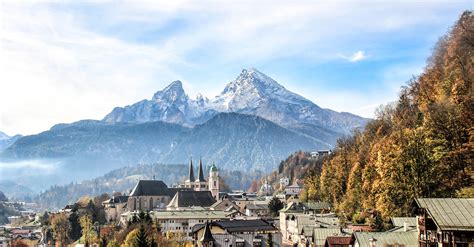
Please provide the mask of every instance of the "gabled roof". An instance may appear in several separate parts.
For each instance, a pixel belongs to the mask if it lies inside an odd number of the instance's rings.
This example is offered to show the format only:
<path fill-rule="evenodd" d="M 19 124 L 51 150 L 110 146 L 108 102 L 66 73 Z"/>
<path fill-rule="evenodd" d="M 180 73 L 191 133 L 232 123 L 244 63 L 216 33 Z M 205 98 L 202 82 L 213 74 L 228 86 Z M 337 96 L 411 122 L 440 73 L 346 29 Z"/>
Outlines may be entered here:
<path fill-rule="evenodd" d="M 416 202 L 420 208 L 426 209 L 428 214 L 432 217 L 436 225 L 442 230 L 472 231 L 474 230 L 474 198 L 417 198 Z"/>
<path fill-rule="evenodd" d="M 159 180 L 139 180 L 137 184 L 130 194 L 130 196 L 170 196 L 173 192 L 169 190 L 167 186 L 163 181 Z"/>
<path fill-rule="evenodd" d="M 407 232 L 355 232 L 354 235 L 356 240 L 359 244 L 359 246 L 370 246 L 370 238 L 376 239 L 376 246 L 379 247 L 390 245 L 394 245 L 398 244 L 407 247 L 418 247 L 418 232 L 414 231 Z"/>
<path fill-rule="evenodd" d="M 313 241 L 316 246 L 323 246 L 328 236 L 335 236 L 338 234 L 340 234 L 340 229 L 338 228 L 314 228 L 313 231 Z"/>
<path fill-rule="evenodd" d="M 229 208 L 229 207 L 233 207 L 239 210 L 241 209 L 234 203 L 234 202 L 227 198 L 224 198 L 217 201 L 212 205 L 210 207 L 216 210 L 216 209 L 225 210 Z"/>
<path fill-rule="evenodd" d="M 344 245 L 348 246 L 353 244 L 353 237 L 350 235 L 346 236 L 328 236 L 326 240 L 326 242 L 329 246 L 336 245 Z"/>
<path fill-rule="evenodd" d="M 391 219 L 393 226 L 397 227 L 402 226 L 406 223 L 409 225 L 407 226 L 417 226 L 417 224 L 416 217 L 392 217 Z"/>
<path fill-rule="evenodd" d="M 178 190 L 170 202 L 167 207 L 178 208 L 196 206 L 205 207 L 209 207 L 212 205 L 216 202 L 210 191 L 196 191 L 182 190 Z"/>
<path fill-rule="evenodd" d="M 247 204 L 245 207 L 245 209 L 254 210 L 267 210 L 269 209 L 267 204 Z"/>

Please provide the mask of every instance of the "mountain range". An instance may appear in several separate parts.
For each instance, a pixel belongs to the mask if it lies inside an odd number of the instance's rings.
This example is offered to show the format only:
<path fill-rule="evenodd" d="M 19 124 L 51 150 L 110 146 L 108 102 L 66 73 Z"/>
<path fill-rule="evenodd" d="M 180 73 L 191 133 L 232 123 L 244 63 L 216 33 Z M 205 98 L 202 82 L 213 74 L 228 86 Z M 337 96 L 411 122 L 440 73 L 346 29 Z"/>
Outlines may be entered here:
<path fill-rule="evenodd" d="M 63 172 L 75 172 L 71 178 L 77 180 L 80 173 L 86 178 L 90 172 L 96 171 L 98 176 L 105 171 L 132 164 L 157 162 L 185 164 L 191 156 L 201 156 L 205 163 L 215 162 L 221 169 L 232 171 L 269 171 L 275 168 L 277 164 L 291 153 L 298 150 L 330 149 L 339 137 L 350 134 L 351 129 L 363 127 L 367 123 L 367 119 L 348 113 L 340 113 L 319 107 L 309 100 L 288 90 L 271 78 L 255 69 L 244 69 L 237 78 L 226 85 L 222 93 L 211 99 L 199 95 L 193 100 L 186 94 L 180 81 L 175 81 L 160 91 L 156 92 L 150 100 L 145 100 L 123 107 L 116 107 L 101 120 L 83 120 L 69 124 L 57 124 L 49 130 L 36 135 L 21 137 L 2 152 L 0 158 L 8 162 L 23 160 L 52 159 L 60 160 Z"/>
<path fill-rule="evenodd" d="M 191 99 L 185 92 L 180 81 L 175 81 L 161 91 L 156 92 L 151 100 L 143 100 L 132 105 L 121 107 L 117 107 L 102 120 L 109 123 L 124 122 L 139 122 L 162 121 L 191 126 L 205 122 L 220 112 L 232 112 L 252 115 L 264 118 L 284 127 L 300 131 L 313 127 L 333 138 L 327 138 L 328 144 L 334 144 L 334 136 L 338 134 L 348 134 L 352 129 L 363 126 L 368 120 L 346 112 L 339 113 L 328 109 L 323 109 L 307 99 L 288 90 L 270 77 L 255 69 L 243 70 L 235 80 L 227 84 L 222 92 L 212 99 L 205 98 L 200 93 L 195 99 Z M 313 133 L 309 135 L 320 139 Z M 309 131 L 301 131 L 305 133 L 312 133 Z"/>

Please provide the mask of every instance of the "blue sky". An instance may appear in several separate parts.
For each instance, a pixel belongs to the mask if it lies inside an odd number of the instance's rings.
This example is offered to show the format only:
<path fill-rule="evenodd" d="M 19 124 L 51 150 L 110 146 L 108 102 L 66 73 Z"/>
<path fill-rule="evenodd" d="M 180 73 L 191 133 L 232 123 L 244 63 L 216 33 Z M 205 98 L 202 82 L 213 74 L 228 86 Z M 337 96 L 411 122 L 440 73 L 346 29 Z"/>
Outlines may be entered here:
<path fill-rule="evenodd" d="M 273 78 L 289 89 L 311 100 L 322 107 L 372 117 L 376 106 L 395 100 L 400 86 L 421 72 L 438 38 L 447 32 L 463 11 L 474 8 L 472 1 L 297 1 L 180 1 L 95 1 L 23 2 L 5 1 L 0 4 L 1 35 L 0 46 L 0 130 L 10 134 L 31 134 L 46 130 L 56 123 L 69 122 L 85 119 L 100 119 L 116 106 L 123 106 L 152 96 L 154 92 L 163 88 L 173 80 L 182 80 L 186 91 L 193 98 L 198 92 L 210 98 L 216 95 L 245 68 L 254 67 Z"/>

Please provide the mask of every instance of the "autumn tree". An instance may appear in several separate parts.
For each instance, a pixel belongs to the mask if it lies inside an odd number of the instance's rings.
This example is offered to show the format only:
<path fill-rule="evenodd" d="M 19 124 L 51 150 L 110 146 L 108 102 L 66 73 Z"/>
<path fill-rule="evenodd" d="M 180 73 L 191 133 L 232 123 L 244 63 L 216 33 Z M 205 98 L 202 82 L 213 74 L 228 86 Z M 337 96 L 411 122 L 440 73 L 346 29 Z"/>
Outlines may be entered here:
<path fill-rule="evenodd" d="M 61 213 L 53 216 L 52 217 L 51 222 L 51 226 L 54 236 L 56 243 L 60 246 L 66 246 L 69 242 L 69 233 L 71 228 L 67 214 Z"/>

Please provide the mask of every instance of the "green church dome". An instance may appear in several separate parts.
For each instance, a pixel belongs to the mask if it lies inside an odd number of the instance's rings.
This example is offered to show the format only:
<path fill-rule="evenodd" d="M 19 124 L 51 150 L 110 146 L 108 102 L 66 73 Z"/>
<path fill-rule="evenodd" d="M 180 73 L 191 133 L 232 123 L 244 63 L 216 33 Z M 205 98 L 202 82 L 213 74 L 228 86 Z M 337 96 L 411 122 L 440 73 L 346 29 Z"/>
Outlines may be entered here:
<path fill-rule="evenodd" d="M 213 163 L 210 168 L 210 171 L 213 172 L 217 172 L 217 168 L 214 163 Z"/>

